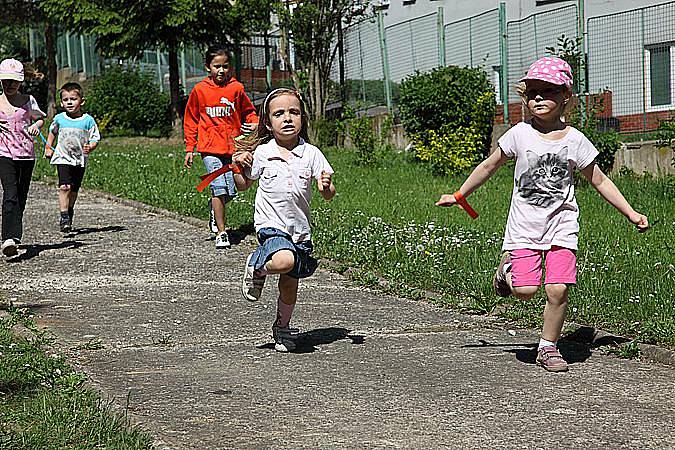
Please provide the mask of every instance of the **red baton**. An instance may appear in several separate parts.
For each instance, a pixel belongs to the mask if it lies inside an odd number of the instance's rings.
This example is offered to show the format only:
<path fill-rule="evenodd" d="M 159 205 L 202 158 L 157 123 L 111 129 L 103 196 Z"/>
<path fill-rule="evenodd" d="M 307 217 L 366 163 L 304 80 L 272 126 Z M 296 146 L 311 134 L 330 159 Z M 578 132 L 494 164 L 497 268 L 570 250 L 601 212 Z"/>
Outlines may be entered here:
<path fill-rule="evenodd" d="M 215 179 L 219 176 L 233 170 L 234 173 L 240 173 L 240 170 L 237 165 L 233 164 L 228 164 L 215 171 L 204 175 L 200 176 L 201 181 L 196 187 L 197 191 L 201 192 Z"/>
<path fill-rule="evenodd" d="M 462 209 L 464 209 L 469 215 L 472 219 L 476 219 L 478 217 L 478 213 L 471 207 L 464 196 L 458 191 L 453 194 L 453 195 L 456 201 Z"/>

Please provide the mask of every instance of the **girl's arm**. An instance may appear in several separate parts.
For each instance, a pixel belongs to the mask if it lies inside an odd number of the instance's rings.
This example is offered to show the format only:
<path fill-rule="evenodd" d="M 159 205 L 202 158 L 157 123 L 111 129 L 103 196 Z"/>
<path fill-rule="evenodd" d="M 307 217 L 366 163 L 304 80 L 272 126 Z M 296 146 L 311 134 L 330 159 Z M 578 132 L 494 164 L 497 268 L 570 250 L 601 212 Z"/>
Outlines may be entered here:
<path fill-rule="evenodd" d="M 185 156 L 184 167 L 191 167 L 193 162 L 193 153 L 196 146 L 198 137 L 199 111 L 199 103 L 198 94 L 194 88 L 188 99 L 184 116 L 184 136 L 186 148 L 185 149 Z"/>
<path fill-rule="evenodd" d="M 240 169 L 251 168 L 253 163 L 253 156 L 251 152 L 247 151 L 238 151 L 233 154 L 232 158 L 232 162 L 237 165 Z M 237 190 L 242 191 L 249 189 L 254 182 L 254 180 L 250 179 L 244 175 L 244 170 L 241 170 L 241 173 L 232 172 Z"/>
<path fill-rule="evenodd" d="M 475 168 L 459 189 L 459 191 L 464 197 L 468 197 L 472 193 L 488 180 L 500 167 L 508 161 L 506 154 L 500 148 L 495 151 Z M 451 206 L 457 203 L 453 194 L 443 194 L 436 203 L 436 206 Z"/>
<path fill-rule="evenodd" d="M 254 182 L 254 180 L 247 178 L 243 173 L 237 173 L 233 172 L 233 174 L 235 185 L 238 191 L 244 191 L 250 188 Z"/>
<path fill-rule="evenodd" d="M 44 119 L 40 118 L 37 120 L 31 125 L 27 128 L 27 132 L 32 136 L 36 136 L 40 133 L 40 129 L 44 124 Z"/>
<path fill-rule="evenodd" d="M 594 161 L 581 171 L 584 176 L 604 199 L 618 210 L 634 224 L 635 224 L 639 231 L 646 231 L 649 227 L 649 225 L 647 217 L 635 211 L 616 186 L 602 171 Z"/>
<path fill-rule="evenodd" d="M 318 189 L 322 197 L 327 201 L 329 201 L 335 196 L 336 192 L 335 186 L 332 182 L 332 175 L 325 171 L 323 171 L 319 180 L 317 180 Z"/>

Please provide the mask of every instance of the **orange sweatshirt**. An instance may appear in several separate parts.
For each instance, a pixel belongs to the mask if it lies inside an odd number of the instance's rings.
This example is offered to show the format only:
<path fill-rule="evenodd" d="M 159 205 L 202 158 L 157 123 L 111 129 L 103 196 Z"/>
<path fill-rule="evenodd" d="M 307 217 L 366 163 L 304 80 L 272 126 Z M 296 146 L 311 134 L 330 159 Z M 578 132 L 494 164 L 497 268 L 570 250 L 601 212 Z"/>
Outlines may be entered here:
<path fill-rule="evenodd" d="M 244 86 L 233 77 L 224 86 L 219 86 L 208 77 L 196 85 L 190 94 L 187 104 L 184 117 L 184 131 L 186 152 L 193 152 L 196 144 L 198 152 L 219 155 L 230 155 L 234 153 L 235 149 L 233 138 L 240 135 L 241 123 L 258 123 L 258 117 L 254 106 L 244 91 Z"/>

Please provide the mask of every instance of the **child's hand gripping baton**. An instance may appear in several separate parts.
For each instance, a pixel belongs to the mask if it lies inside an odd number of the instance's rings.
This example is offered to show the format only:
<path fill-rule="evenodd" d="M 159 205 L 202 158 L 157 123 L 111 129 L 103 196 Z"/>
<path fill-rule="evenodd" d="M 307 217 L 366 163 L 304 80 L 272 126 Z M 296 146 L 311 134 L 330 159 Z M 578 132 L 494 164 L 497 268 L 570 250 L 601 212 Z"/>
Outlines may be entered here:
<path fill-rule="evenodd" d="M 453 195 L 458 205 L 467 212 L 472 219 L 476 219 L 478 217 L 478 213 L 471 207 L 464 196 L 459 192 L 461 191 L 456 191 Z"/>
<path fill-rule="evenodd" d="M 201 182 L 195 187 L 200 193 L 214 180 L 219 176 L 228 172 L 231 171 L 235 173 L 241 173 L 240 168 L 235 164 L 227 164 L 213 172 L 200 176 Z"/>

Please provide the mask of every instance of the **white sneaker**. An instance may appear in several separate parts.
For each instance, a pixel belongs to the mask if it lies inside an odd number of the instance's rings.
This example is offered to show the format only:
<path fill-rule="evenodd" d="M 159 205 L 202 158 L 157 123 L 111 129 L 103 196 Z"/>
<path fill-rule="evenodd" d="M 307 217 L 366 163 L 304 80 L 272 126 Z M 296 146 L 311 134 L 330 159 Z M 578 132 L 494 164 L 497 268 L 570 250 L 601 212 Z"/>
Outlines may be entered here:
<path fill-rule="evenodd" d="M 291 352 L 295 350 L 297 346 L 296 345 L 297 334 L 300 330 L 296 328 L 292 328 L 288 327 L 284 328 L 279 327 L 275 322 L 272 327 L 273 338 L 275 342 L 275 350 L 282 353 Z"/>
<path fill-rule="evenodd" d="M 18 255 L 18 246 L 17 242 L 13 239 L 6 239 L 0 247 L 3 255 L 7 257 L 12 257 Z"/>
<path fill-rule="evenodd" d="M 263 289 L 266 277 L 265 276 L 257 277 L 254 274 L 254 267 L 248 264 L 254 254 L 250 253 L 246 260 L 242 284 L 242 294 L 245 299 L 252 302 L 259 300 Z"/>
<path fill-rule="evenodd" d="M 218 230 L 215 218 L 215 214 L 212 208 L 212 202 L 210 198 L 208 202 L 208 207 L 210 212 L 209 221 L 209 227 L 211 232 L 217 235 L 218 231 Z"/>
<path fill-rule="evenodd" d="M 215 241 L 215 245 L 216 249 L 225 249 L 230 248 L 231 245 L 228 236 L 226 231 L 217 234 Z"/>

